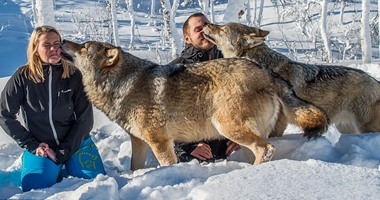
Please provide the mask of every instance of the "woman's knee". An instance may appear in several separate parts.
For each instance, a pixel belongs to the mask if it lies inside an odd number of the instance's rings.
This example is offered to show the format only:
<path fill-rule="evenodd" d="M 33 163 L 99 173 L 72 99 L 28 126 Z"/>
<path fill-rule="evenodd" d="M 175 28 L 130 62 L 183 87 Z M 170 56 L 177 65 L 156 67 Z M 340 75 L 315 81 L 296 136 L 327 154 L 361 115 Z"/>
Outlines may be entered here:
<path fill-rule="evenodd" d="M 65 166 L 69 174 L 76 177 L 89 179 L 95 177 L 99 174 L 105 174 L 105 170 L 103 164 L 103 162 L 96 146 L 90 137 L 89 139 L 88 139 L 84 141 L 83 141 L 79 149 L 68 161 Z"/>
<path fill-rule="evenodd" d="M 28 173 L 30 174 L 25 174 L 22 178 L 21 183 L 22 189 L 24 192 L 29 191 L 33 189 L 36 189 L 47 188 L 53 185 L 57 182 L 57 177 L 59 176 L 50 176 L 43 173 Z"/>
<path fill-rule="evenodd" d="M 27 151 L 26 150 L 23 154 L 22 162 L 21 183 L 23 191 L 28 191 L 32 189 L 37 189 L 49 187 L 55 184 L 57 180 L 59 173 L 63 165 L 57 165 L 52 161 L 50 159 L 35 155 Z"/>

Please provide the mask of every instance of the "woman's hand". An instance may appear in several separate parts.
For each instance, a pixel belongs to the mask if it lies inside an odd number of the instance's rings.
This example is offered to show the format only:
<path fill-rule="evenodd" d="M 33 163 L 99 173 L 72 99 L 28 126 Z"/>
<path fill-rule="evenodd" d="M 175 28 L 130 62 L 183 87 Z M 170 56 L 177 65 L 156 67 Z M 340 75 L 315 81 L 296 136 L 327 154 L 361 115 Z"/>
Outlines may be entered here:
<path fill-rule="evenodd" d="M 35 156 L 36 155 L 38 156 L 49 157 L 51 160 L 56 161 L 56 155 L 54 151 L 51 148 L 50 149 L 48 144 L 43 142 L 42 144 L 41 142 L 36 150 Z"/>

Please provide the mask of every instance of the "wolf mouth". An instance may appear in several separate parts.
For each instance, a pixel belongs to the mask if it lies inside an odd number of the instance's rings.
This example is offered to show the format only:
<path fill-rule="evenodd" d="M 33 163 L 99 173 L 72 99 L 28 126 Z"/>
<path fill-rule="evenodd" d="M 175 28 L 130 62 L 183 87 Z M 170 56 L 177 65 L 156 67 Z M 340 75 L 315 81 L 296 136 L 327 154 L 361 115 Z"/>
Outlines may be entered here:
<path fill-rule="evenodd" d="M 214 44 L 217 45 L 214 39 L 215 38 L 213 38 L 209 35 L 207 35 L 207 34 L 203 32 L 203 34 L 204 38 L 208 40 Z"/>
<path fill-rule="evenodd" d="M 73 57 L 67 53 L 62 49 L 61 56 L 62 59 L 70 62 L 73 63 L 74 61 Z"/>

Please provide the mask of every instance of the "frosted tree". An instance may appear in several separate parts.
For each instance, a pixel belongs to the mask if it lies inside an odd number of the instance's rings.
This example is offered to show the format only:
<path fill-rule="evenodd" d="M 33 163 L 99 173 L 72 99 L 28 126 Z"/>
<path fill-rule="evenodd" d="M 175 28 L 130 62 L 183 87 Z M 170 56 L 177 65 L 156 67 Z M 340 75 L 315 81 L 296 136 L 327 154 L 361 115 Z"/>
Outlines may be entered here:
<path fill-rule="evenodd" d="M 111 6 L 111 14 L 112 22 L 112 26 L 114 41 L 114 45 L 116 46 L 120 46 L 120 43 L 118 31 L 118 24 L 116 10 L 116 0 L 110 0 Z"/>
<path fill-rule="evenodd" d="M 147 25 L 149 26 L 153 26 L 157 25 L 156 14 L 155 12 L 156 8 L 156 0 L 151 0 L 151 6 L 150 19 Z"/>
<path fill-rule="evenodd" d="M 333 61 L 331 47 L 330 49 L 330 44 L 329 37 L 327 31 L 327 0 L 322 0 L 324 1 L 320 2 L 322 8 L 321 13 L 321 19 L 320 23 L 321 35 L 326 52 L 326 61 L 331 63 Z"/>
<path fill-rule="evenodd" d="M 241 18 L 244 13 L 244 11 L 246 8 L 244 4 L 245 4 L 247 0 L 229 0 L 226 8 L 224 12 L 223 22 L 240 22 Z"/>
<path fill-rule="evenodd" d="M 199 2 L 199 4 L 202 10 L 203 14 L 206 14 L 204 15 L 209 16 L 209 10 L 210 0 L 198 0 Z"/>
<path fill-rule="evenodd" d="M 216 0 L 198 0 L 198 2 L 202 10 L 202 13 L 205 14 L 210 21 L 211 23 L 215 23 L 214 5 L 214 1 Z"/>
<path fill-rule="evenodd" d="M 173 8 L 171 5 L 169 0 L 160 0 L 161 4 L 163 8 L 164 22 L 164 28 L 166 36 L 170 43 L 172 51 L 172 57 L 173 59 L 177 57 L 178 57 L 182 45 L 181 44 L 181 38 L 176 28 L 175 20 L 175 14 L 179 5 L 179 0 L 173 0 Z"/>
<path fill-rule="evenodd" d="M 214 8 L 215 0 L 210 0 L 210 21 L 211 23 L 215 23 L 215 15 Z"/>
<path fill-rule="evenodd" d="M 254 11 L 253 15 L 252 24 L 254 26 L 256 26 L 257 14 L 257 0 L 254 0 L 254 5 L 253 9 Z M 274 3 L 276 3 L 275 1 Z"/>
<path fill-rule="evenodd" d="M 245 7 L 246 13 L 246 18 L 247 24 L 248 26 L 252 26 L 253 25 L 251 19 L 251 13 L 250 0 L 247 0 L 245 4 L 244 4 L 246 8 Z"/>
<path fill-rule="evenodd" d="M 48 25 L 55 27 L 56 27 L 55 17 L 54 10 L 54 1 L 38 0 L 36 0 L 36 6 L 37 26 Z"/>
<path fill-rule="evenodd" d="M 257 20 L 257 26 L 261 27 L 260 26 L 262 21 L 263 14 L 264 4 L 264 0 L 261 0 L 260 3 L 260 4 Z"/>
<path fill-rule="evenodd" d="M 344 12 L 346 4 L 346 0 L 339 0 L 341 1 L 340 16 L 340 22 L 342 26 L 344 23 L 344 18 L 343 20 L 344 14 Z"/>
<path fill-rule="evenodd" d="M 155 15 L 156 4 L 156 0 L 151 0 L 151 17 L 155 17 L 156 13 Z"/>
<path fill-rule="evenodd" d="M 362 6 L 361 29 L 360 33 L 361 37 L 362 58 L 362 62 L 365 63 L 371 63 L 372 52 L 371 50 L 372 46 L 371 45 L 370 26 L 369 22 L 370 6 L 370 0 L 363 0 L 362 2 Z"/>
<path fill-rule="evenodd" d="M 35 1 L 33 0 L 31 0 L 32 9 L 33 19 L 33 26 L 36 26 L 37 24 L 37 19 L 36 8 Z"/>
<path fill-rule="evenodd" d="M 133 7 L 133 0 L 126 0 L 125 3 L 126 1 L 129 17 L 130 15 L 131 25 L 131 31 L 130 42 L 128 48 L 132 50 L 133 50 L 134 46 L 133 46 L 135 34 L 135 30 L 136 26 L 135 21 L 135 15 Z"/>

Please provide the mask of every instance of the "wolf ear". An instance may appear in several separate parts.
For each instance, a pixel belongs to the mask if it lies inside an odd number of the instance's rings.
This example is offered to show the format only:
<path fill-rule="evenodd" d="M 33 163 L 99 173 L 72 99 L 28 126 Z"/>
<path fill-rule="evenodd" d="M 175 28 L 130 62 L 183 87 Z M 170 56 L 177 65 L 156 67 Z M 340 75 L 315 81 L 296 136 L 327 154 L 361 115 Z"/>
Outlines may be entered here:
<path fill-rule="evenodd" d="M 261 44 L 265 41 L 265 37 L 269 34 L 269 31 L 267 31 L 259 30 L 259 33 L 255 33 L 245 34 L 241 40 L 242 40 L 241 43 L 245 48 L 252 48 Z"/>
<path fill-rule="evenodd" d="M 107 67 L 115 65 L 118 61 L 120 52 L 120 49 L 118 48 L 110 48 L 112 49 L 107 49 L 106 52 L 106 56 L 107 58 L 105 62 L 105 66 L 107 66 Z"/>
<path fill-rule="evenodd" d="M 271 32 L 269 31 L 263 30 L 259 28 L 255 28 L 255 32 L 258 37 L 265 37 Z"/>

